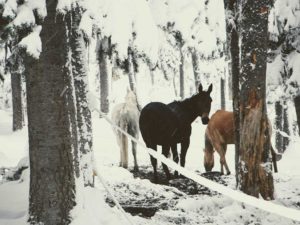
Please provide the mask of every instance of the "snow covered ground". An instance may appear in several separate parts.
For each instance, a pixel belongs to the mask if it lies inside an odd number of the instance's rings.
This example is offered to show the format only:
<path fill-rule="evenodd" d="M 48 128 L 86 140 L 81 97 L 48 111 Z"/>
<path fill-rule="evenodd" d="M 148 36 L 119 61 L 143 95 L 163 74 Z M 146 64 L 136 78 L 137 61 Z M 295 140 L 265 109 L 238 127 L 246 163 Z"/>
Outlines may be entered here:
<path fill-rule="evenodd" d="M 129 215 L 134 224 L 212 224 L 225 224 L 236 225 L 240 224 L 267 225 L 283 224 L 287 225 L 300 223 L 236 202 L 227 197 L 217 194 L 209 195 L 188 195 L 173 187 L 155 184 L 145 179 L 135 178 L 128 170 L 118 167 L 119 159 L 119 150 L 112 130 L 109 124 L 94 112 L 93 117 L 95 156 L 98 168 L 112 191 L 119 201 L 138 201 L 147 205 L 156 204 L 156 200 L 164 203 L 165 207 L 157 212 L 150 218 Z M 282 159 L 278 164 L 279 173 L 274 175 L 276 199 L 274 203 L 300 210 L 300 171 L 299 167 L 300 153 L 300 138 L 292 142 Z M 20 180 L 7 182 L 0 185 L 0 225 L 19 225 L 26 224 L 28 201 L 29 179 L 29 172 L 25 169 Z M 102 184 L 97 181 L 95 189 L 89 188 L 84 189 L 84 209 L 74 216 L 73 225 L 91 224 L 96 225 L 105 224 L 112 225 L 128 223 L 115 206 L 111 208 L 105 201 L 107 193 Z M 11 130 L 11 113 L 6 111 L 0 111 L 0 167 L 15 167 L 21 159 L 28 154 L 28 144 L 26 128 L 14 134 Z M 203 141 L 205 126 L 196 121 L 193 126 L 193 130 L 190 147 L 187 156 L 187 166 L 188 170 L 204 172 L 203 161 Z M 138 148 L 138 161 L 140 166 L 150 166 L 150 161 L 148 155 L 143 148 Z M 228 150 L 227 158 L 231 171 L 234 171 L 234 149 L 231 145 Z M 235 188 L 235 182 L 234 175 L 230 175 L 226 180 L 230 188 Z M 133 168 L 133 158 L 129 153 L 129 166 Z M 214 170 L 219 170 L 219 164 L 217 159 Z"/>

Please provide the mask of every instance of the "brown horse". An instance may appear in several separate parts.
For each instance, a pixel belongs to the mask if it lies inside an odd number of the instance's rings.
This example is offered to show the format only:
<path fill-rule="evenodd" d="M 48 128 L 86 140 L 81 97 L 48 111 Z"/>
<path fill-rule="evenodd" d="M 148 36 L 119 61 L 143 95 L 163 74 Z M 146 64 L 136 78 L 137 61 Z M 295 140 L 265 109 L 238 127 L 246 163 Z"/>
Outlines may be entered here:
<path fill-rule="evenodd" d="M 204 164 L 205 169 L 207 172 L 211 171 L 214 165 L 214 149 L 219 153 L 220 157 L 221 170 L 221 174 L 224 174 L 224 169 L 224 165 L 228 176 L 230 173 L 225 157 L 226 152 L 227 148 L 227 144 L 234 144 L 234 127 L 233 112 L 230 112 L 222 110 L 217 110 L 212 116 L 207 126 L 205 134 Z M 281 156 L 275 153 L 275 152 L 271 144 L 272 158 L 275 172 L 277 172 L 277 166 L 276 161 L 280 160 Z"/>

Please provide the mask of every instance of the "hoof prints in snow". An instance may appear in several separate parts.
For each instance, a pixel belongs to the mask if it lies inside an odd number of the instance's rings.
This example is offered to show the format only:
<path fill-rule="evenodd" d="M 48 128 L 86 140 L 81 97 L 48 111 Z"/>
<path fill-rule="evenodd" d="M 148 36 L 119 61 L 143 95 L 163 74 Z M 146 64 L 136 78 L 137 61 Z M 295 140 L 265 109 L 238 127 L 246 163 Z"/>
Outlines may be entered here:
<path fill-rule="evenodd" d="M 138 215 L 142 217 L 149 218 L 155 215 L 158 210 L 164 210 L 175 209 L 178 202 L 178 200 L 186 199 L 188 195 L 208 195 L 210 196 L 217 195 L 217 193 L 210 190 L 203 186 L 198 184 L 191 180 L 187 178 L 181 177 L 172 179 L 168 182 L 163 171 L 158 170 L 158 181 L 156 182 L 153 181 L 153 173 L 151 167 L 140 167 L 140 171 L 132 171 L 135 178 L 146 179 L 151 181 L 152 185 L 156 184 L 160 185 L 161 190 L 147 190 L 147 194 L 143 193 L 139 193 L 139 187 L 135 190 L 130 186 L 124 183 L 120 183 L 112 186 L 115 191 L 123 194 L 123 197 L 117 197 L 121 205 L 125 211 L 134 215 Z M 221 176 L 220 172 L 215 172 L 202 174 L 199 172 L 195 172 L 209 179 L 222 184 L 227 185 L 226 176 Z M 107 197 L 106 201 L 109 205 L 114 206 L 114 204 L 111 199 Z"/>

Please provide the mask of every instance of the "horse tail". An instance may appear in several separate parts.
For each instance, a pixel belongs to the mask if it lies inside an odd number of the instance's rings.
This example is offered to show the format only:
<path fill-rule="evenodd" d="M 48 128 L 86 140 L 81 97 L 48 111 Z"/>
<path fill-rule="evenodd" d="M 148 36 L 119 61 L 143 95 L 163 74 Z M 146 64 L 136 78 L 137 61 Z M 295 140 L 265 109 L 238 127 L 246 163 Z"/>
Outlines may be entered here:
<path fill-rule="evenodd" d="M 127 168 L 128 166 L 128 139 L 126 135 L 122 133 L 121 132 L 120 139 L 120 147 L 121 161 L 120 163 L 122 167 Z M 120 124 L 121 129 L 127 132 L 128 130 L 128 124 L 125 122 L 124 122 Z"/>

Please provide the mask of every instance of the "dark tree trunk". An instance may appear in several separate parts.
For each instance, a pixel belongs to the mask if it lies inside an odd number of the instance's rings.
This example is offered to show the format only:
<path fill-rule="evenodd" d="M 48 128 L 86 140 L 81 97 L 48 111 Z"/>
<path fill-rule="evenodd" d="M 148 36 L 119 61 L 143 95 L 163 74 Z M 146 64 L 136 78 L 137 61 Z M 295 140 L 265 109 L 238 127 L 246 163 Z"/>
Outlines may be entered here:
<path fill-rule="evenodd" d="M 180 84 L 180 98 L 183 99 L 185 98 L 185 84 L 184 67 L 184 56 L 182 51 L 182 47 L 180 47 L 180 61 L 181 59 L 180 64 L 179 70 Z"/>
<path fill-rule="evenodd" d="M 275 118 L 276 127 L 277 131 L 275 132 L 276 136 L 276 148 L 278 151 L 278 152 L 282 153 L 286 150 L 288 145 L 289 145 L 289 137 L 286 136 L 290 134 L 288 120 L 288 114 L 286 105 L 286 101 L 285 101 L 282 103 L 278 101 L 275 104 L 276 120 Z"/>
<path fill-rule="evenodd" d="M 23 113 L 22 94 L 22 84 L 21 73 L 16 71 L 11 71 L 11 80 L 12 96 L 13 116 L 13 131 L 19 130 L 23 128 Z"/>
<path fill-rule="evenodd" d="M 109 112 L 110 106 L 109 96 L 110 92 L 110 81 L 112 76 L 111 71 L 111 66 L 110 53 L 111 49 L 110 42 L 110 38 L 107 37 L 103 37 L 100 41 L 99 53 L 98 58 L 99 62 L 100 78 L 100 109 L 103 113 L 107 114 Z"/>
<path fill-rule="evenodd" d="M 46 0 L 47 14 L 44 20 L 42 30 L 40 34 L 42 45 L 42 50 L 39 60 L 34 60 L 30 56 L 26 55 L 25 69 L 27 93 L 30 166 L 29 220 L 30 224 L 49 224 L 63 225 L 70 224 L 71 217 L 70 212 L 76 204 L 75 196 L 76 192 L 75 181 L 80 176 L 80 172 L 78 154 L 75 100 L 72 75 L 70 65 L 70 52 L 68 40 L 67 27 L 64 20 L 65 16 L 56 13 L 57 0 Z"/>
<path fill-rule="evenodd" d="M 192 62 L 193 70 L 194 74 L 195 86 L 196 90 L 197 90 L 201 81 L 200 80 L 200 74 L 199 61 L 199 57 L 195 49 L 191 52 Z"/>
<path fill-rule="evenodd" d="M 274 199 L 274 188 L 272 172 L 272 165 L 270 139 L 270 129 L 266 112 L 266 70 L 268 42 L 268 18 L 270 7 L 270 0 L 262 0 L 260 1 L 249 1 L 240 3 L 240 8 L 242 13 L 240 26 L 241 30 L 241 72 L 239 80 L 240 89 L 239 102 L 239 119 L 240 127 L 238 153 L 239 151 L 239 167 L 238 176 L 239 188 L 245 193 L 257 197 L 260 195 L 265 199 Z"/>
<path fill-rule="evenodd" d="M 239 74 L 240 66 L 240 57 L 239 40 L 237 19 L 237 15 L 236 11 L 237 9 L 237 5 L 236 0 L 224 0 L 224 5 L 227 12 L 226 15 L 232 15 L 234 19 L 235 23 L 235 27 L 232 27 L 230 21 L 229 23 L 229 18 L 226 18 L 226 26 L 228 49 L 229 58 L 231 58 L 231 62 L 229 70 L 232 72 L 228 75 L 231 75 L 232 94 L 233 106 L 234 117 L 235 131 L 235 162 L 236 180 L 238 185 L 239 155 L 239 150 L 240 138 L 239 134 L 240 132 L 239 113 L 240 95 L 239 88 L 239 80 L 240 72 Z"/>
<path fill-rule="evenodd" d="M 79 148 L 81 157 L 81 165 L 83 173 L 83 177 L 85 186 L 93 186 L 93 149 L 92 130 L 91 113 L 89 108 L 88 99 L 88 76 L 86 56 L 86 48 L 85 43 L 82 32 L 79 28 L 79 24 L 81 19 L 81 13 L 80 8 L 77 4 L 73 3 L 72 6 L 71 16 L 72 20 L 71 25 L 70 45 L 72 52 L 72 70 L 74 78 L 74 84 L 76 96 L 76 103 L 77 115 Z"/>
<path fill-rule="evenodd" d="M 298 126 L 298 131 L 300 136 L 300 95 L 299 95 L 295 97 L 294 100 L 295 107 L 296 111 L 297 120 Z"/>
<path fill-rule="evenodd" d="M 275 126 L 277 130 L 275 133 L 275 138 L 276 148 L 278 152 L 282 153 L 283 151 L 283 137 L 281 133 L 278 131 L 282 131 L 283 129 L 283 122 L 282 124 L 283 118 L 283 108 L 280 102 L 281 101 L 277 101 L 276 103 L 275 101 L 275 112 L 276 116 L 275 121 Z"/>
<path fill-rule="evenodd" d="M 287 135 L 290 135 L 289 123 L 288 118 L 288 112 L 286 104 L 286 102 L 284 102 L 284 106 L 285 106 L 283 109 L 283 131 L 286 135 L 284 136 L 283 137 L 283 150 L 284 152 L 287 148 L 289 144 L 290 140 L 288 136 Z"/>
<path fill-rule="evenodd" d="M 220 93 L 221 97 L 220 95 L 221 99 L 221 109 L 225 110 L 226 105 L 225 98 L 225 81 L 222 77 L 221 80 L 220 84 L 221 88 Z"/>

